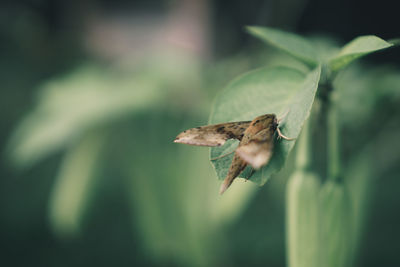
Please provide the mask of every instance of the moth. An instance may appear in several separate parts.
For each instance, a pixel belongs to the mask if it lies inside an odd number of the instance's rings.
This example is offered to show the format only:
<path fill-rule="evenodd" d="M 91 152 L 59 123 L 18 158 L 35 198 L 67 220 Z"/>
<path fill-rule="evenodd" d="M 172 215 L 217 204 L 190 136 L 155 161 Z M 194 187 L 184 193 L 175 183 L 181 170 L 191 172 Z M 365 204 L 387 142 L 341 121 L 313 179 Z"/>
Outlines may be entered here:
<path fill-rule="evenodd" d="M 178 143 L 200 146 L 207 146 L 212 147 L 217 146 L 221 146 L 229 139 L 236 139 L 240 141 L 238 147 L 234 152 L 234 156 L 226 177 L 221 185 L 219 193 L 222 194 L 227 190 L 237 176 L 249 165 L 256 170 L 260 169 L 263 166 L 267 165 L 272 156 L 274 145 L 274 137 L 276 133 L 280 139 L 293 140 L 293 138 L 289 138 L 283 135 L 278 127 L 281 119 L 278 120 L 275 114 L 266 114 L 257 117 L 251 121 L 230 122 L 218 124 L 203 126 L 189 129 L 179 134 L 173 142 Z M 214 159 L 223 157 L 232 153 L 229 153 Z"/>

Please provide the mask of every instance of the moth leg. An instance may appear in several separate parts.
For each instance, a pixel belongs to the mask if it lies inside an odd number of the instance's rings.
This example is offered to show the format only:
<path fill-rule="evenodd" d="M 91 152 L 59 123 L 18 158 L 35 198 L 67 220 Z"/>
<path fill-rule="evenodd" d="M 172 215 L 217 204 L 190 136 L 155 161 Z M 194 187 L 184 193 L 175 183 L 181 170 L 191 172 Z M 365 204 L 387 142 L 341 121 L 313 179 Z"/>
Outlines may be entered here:
<path fill-rule="evenodd" d="M 251 171 L 249 175 L 247 175 L 249 176 L 245 178 L 246 183 L 251 177 L 252 177 L 255 172 L 255 169 L 253 168 L 251 168 Z"/>
<path fill-rule="evenodd" d="M 295 138 L 291 138 L 287 137 L 284 135 L 282 133 L 279 128 L 280 127 L 277 127 L 278 139 L 281 138 L 282 138 L 289 141 L 294 140 L 295 140 Z"/>
<path fill-rule="evenodd" d="M 235 152 L 235 150 L 233 151 L 228 153 L 214 158 L 211 158 L 212 161 L 225 157 Z"/>

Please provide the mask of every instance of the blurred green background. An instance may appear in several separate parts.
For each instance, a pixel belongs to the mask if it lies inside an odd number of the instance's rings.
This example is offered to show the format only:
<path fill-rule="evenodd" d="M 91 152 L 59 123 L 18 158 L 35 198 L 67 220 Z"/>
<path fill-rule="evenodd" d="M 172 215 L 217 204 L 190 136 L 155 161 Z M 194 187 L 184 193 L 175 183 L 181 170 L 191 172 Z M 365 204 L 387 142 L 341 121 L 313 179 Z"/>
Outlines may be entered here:
<path fill-rule="evenodd" d="M 208 149 L 172 144 L 174 137 L 183 129 L 206 124 L 214 97 L 231 79 L 248 70 L 265 65 L 296 64 L 286 57 L 266 47 L 243 31 L 244 25 L 266 25 L 301 33 L 325 43 L 344 43 L 359 35 L 375 34 L 387 40 L 399 36 L 397 10 L 391 1 L 319 1 L 315 0 L 219 1 L 194 0 L 158 1 L 87 1 L 33 0 L 19 1 L 3 0 L 0 4 L 0 137 L 2 154 L 0 170 L 0 261 L 3 266 L 184 266 L 285 266 L 284 200 L 285 181 L 292 168 L 291 159 L 285 169 L 260 189 L 250 182 L 237 181 L 223 197 L 217 195 L 218 183 L 208 158 Z M 399 195 L 400 158 L 399 125 L 400 103 L 399 48 L 368 56 L 361 64 L 351 66 L 337 81 L 339 88 L 347 88 L 347 100 L 342 103 L 344 157 L 348 177 L 371 176 L 363 233 L 355 262 L 356 266 L 400 266 L 398 255 L 400 234 Z M 367 155 L 373 159 L 374 165 L 367 167 L 361 155 Z"/>

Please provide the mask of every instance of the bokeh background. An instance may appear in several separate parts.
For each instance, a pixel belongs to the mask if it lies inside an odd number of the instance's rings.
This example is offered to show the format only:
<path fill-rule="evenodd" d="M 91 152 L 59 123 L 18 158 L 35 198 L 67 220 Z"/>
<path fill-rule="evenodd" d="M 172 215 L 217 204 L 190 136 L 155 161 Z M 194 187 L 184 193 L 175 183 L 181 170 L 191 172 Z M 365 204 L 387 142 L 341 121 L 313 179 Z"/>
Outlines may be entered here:
<path fill-rule="evenodd" d="M 262 25 L 281 28 L 333 43 L 346 43 L 358 35 L 374 34 L 384 39 L 400 37 L 397 1 L 380 1 L 256 0 L 252 1 L 192 0 L 91 1 L 31 0 L 20 1 L 2 0 L 0 7 L 0 261 L 3 266 L 285 266 L 284 195 L 286 179 L 291 170 L 291 164 L 260 189 L 250 182 L 236 182 L 222 198 L 217 195 L 218 183 L 208 159 L 208 149 L 178 145 L 171 143 L 177 133 L 187 128 L 206 124 L 214 97 L 231 79 L 248 70 L 269 64 L 286 63 L 289 59 L 266 47 L 245 32 L 244 25 Z M 355 262 L 356 266 L 400 266 L 399 256 L 400 218 L 398 207 L 400 203 L 399 126 L 400 103 L 399 48 L 368 56 L 361 65 L 351 68 L 342 81 L 359 92 L 345 106 L 352 112 L 343 116 L 353 127 L 344 128 L 345 141 L 344 154 L 368 153 L 377 158 L 368 192 L 368 203 L 363 232 Z M 367 78 L 381 77 L 389 73 L 388 79 L 374 85 Z M 353 170 L 355 174 L 363 173 L 361 168 Z M 380 70 L 371 72 L 376 65 Z"/>

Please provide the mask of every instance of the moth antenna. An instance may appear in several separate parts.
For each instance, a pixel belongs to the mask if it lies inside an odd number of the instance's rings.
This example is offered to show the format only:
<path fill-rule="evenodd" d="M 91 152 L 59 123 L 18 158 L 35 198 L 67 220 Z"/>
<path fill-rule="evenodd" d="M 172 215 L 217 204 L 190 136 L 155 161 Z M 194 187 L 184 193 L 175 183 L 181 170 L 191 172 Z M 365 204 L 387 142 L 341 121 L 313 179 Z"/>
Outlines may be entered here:
<path fill-rule="evenodd" d="M 227 153 L 227 154 L 216 157 L 215 158 L 211 158 L 212 161 L 225 157 L 235 152 L 236 151 L 234 151 Z"/>
<path fill-rule="evenodd" d="M 282 138 L 289 141 L 295 140 L 295 138 L 291 138 L 287 137 L 284 135 L 282 133 L 279 128 L 278 126 L 277 128 L 278 135 L 278 139 L 281 138 Z"/>
<path fill-rule="evenodd" d="M 290 110 L 288 108 L 283 115 L 279 118 L 278 119 L 278 124 L 282 122 L 282 121 L 288 114 Z"/>

